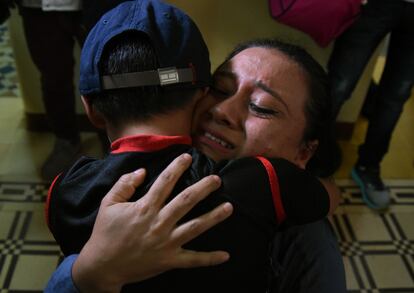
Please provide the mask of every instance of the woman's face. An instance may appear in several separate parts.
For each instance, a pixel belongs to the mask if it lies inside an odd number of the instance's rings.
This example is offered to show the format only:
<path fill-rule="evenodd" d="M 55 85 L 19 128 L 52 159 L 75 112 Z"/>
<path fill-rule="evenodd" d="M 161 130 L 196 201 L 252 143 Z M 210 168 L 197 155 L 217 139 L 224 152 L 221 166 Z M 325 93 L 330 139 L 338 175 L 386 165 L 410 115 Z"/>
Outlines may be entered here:
<path fill-rule="evenodd" d="M 302 142 L 305 125 L 305 102 L 308 96 L 307 81 L 301 68 L 278 50 L 256 47 L 244 50 L 235 56 L 216 71 L 214 75 L 214 84 L 205 98 L 201 100 L 197 111 L 198 123 L 195 131 L 194 142 L 197 148 L 216 161 L 223 159 L 229 159 L 237 157 L 261 155 L 269 157 L 281 157 L 287 159 L 303 168 L 312 154 Z"/>

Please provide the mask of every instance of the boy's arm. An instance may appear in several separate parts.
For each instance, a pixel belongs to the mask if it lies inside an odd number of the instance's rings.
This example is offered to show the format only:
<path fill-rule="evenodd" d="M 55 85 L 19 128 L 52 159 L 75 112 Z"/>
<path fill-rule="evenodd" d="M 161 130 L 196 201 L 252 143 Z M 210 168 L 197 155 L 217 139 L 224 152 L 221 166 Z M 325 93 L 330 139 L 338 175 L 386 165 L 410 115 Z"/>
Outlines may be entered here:
<path fill-rule="evenodd" d="M 287 160 L 281 159 L 269 159 L 262 157 L 244 158 L 228 162 L 219 172 L 223 182 L 223 188 L 226 194 L 231 196 L 235 204 L 240 203 L 239 207 L 246 208 L 256 216 L 265 220 L 264 217 L 268 220 L 276 215 L 276 222 L 279 224 L 288 219 L 290 223 L 301 224 L 312 222 L 327 216 L 330 208 L 330 201 L 328 193 L 320 181 L 308 172 L 299 168 Z"/>

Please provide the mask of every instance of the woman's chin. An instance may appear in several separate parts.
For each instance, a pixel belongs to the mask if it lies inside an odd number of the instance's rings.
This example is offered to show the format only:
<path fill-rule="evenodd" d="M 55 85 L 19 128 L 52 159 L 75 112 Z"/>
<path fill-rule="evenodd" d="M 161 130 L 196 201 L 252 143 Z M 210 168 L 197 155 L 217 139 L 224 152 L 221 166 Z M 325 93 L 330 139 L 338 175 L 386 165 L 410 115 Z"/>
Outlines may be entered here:
<path fill-rule="evenodd" d="M 195 147 L 205 155 L 211 159 L 217 162 L 223 160 L 228 159 L 222 154 L 220 154 L 215 151 L 206 145 L 200 144 Z"/>

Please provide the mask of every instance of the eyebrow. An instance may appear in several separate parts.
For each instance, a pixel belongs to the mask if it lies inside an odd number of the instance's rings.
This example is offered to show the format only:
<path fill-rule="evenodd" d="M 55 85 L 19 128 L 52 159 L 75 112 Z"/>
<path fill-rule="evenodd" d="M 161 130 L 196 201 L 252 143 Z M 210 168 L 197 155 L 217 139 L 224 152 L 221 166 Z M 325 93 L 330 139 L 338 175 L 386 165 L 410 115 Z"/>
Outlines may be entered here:
<path fill-rule="evenodd" d="M 255 81 L 255 86 L 261 89 L 269 94 L 273 97 L 277 99 L 286 109 L 286 110 L 290 115 L 290 110 L 287 104 L 279 93 L 269 87 L 259 80 L 260 81 Z M 233 80 L 237 80 L 237 76 L 234 72 L 230 71 L 229 71 L 224 68 L 215 72 L 214 76 L 221 76 L 233 79 Z"/>

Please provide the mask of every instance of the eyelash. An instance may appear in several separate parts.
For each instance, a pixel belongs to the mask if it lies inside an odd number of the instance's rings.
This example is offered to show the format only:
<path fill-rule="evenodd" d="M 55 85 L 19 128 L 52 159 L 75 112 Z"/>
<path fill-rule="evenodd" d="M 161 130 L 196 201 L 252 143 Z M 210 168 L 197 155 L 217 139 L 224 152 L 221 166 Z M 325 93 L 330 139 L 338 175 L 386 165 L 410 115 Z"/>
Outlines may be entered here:
<path fill-rule="evenodd" d="M 264 118 L 270 118 L 275 116 L 280 112 L 266 108 L 260 107 L 255 104 L 251 101 L 249 104 L 249 109 L 254 112 L 258 116 Z M 225 91 L 218 88 L 212 86 L 211 88 L 210 86 L 210 93 L 215 97 L 219 99 L 225 99 L 227 98 L 231 95 Z"/>
<path fill-rule="evenodd" d="M 261 117 L 268 118 L 272 117 L 278 114 L 278 112 L 270 109 L 260 107 L 255 104 L 251 102 L 249 104 L 249 108 L 259 116 Z"/>

